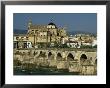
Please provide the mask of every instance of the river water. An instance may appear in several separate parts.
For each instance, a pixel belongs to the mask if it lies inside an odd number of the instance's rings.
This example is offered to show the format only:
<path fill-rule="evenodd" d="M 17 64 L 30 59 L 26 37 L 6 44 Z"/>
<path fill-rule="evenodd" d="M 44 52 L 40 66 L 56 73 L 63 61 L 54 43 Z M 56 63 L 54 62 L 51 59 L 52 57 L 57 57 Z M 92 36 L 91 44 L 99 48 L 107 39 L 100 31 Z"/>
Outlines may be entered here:
<path fill-rule="evenodd" d="M 70 72 L 66 69 L 62 69 L 58 70 L 57 68 L 51 67 L 46 68 L 48 67 L 42 67 L 34 69 L 22 69 L 18 67 L 17 67 L 15 68 L 14 69 L 14 75 L 79 75 L 79 73 L 75 72 Z"/>

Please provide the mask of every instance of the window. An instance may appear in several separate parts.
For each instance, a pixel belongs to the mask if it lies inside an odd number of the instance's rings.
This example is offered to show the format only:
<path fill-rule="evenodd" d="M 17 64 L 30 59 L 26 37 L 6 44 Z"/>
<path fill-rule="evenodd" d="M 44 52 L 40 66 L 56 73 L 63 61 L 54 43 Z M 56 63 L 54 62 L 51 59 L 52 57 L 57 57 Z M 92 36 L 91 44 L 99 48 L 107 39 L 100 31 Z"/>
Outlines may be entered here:
<path fill-rule="evenodd" d="M 22 40 L 24 37 L 21 37 Z"/>
<path fill-rule="evenodd" d="M 28 40 L 28 37 L 25 38 Z"/>
<path fill-rule="evenodd" d="M 18 38 L 20 37 L 16 37 L 16 40 L 20 39 Z"/>
<path fill-rule="evenodd" d="M 39 31 L 37 30 L 34 32 L 37 33 Z"/>
<path fill-rule="evenodd" d="M 27 48 L 27 43 L 24 43 L 24 47 L 22 48 Z"/>
<path fill-rule="evenodd" d="M 14 48 L 17 48 L 17 43 L 14 43 Z"/>
<path fill-rule="evenodd" d="M 55 28 L 55 26 L 52 26 L 52 28 Z"/>
<path fill-rule="evenodd" d="M 57 33 L 57 36 L 59 36 L 59 33 Z"/>

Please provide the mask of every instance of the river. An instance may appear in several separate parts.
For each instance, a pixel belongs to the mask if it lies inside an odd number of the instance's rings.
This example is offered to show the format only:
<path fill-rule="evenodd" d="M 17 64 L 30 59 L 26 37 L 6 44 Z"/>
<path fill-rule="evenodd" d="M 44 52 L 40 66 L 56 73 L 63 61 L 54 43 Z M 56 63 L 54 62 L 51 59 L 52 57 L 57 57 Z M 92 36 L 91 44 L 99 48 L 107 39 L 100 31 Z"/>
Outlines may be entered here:
<path fill-rule="evenodd" d="M 77 72 L 70 72 L 66 69 L 60 69 L 60 70 L 54 67 L 41 67 L 34 69 L 21 69 L 20 67 L 16 67 L 15 69 L 14 67 L 14 75 L 79 75 L 79 73 Z"/>

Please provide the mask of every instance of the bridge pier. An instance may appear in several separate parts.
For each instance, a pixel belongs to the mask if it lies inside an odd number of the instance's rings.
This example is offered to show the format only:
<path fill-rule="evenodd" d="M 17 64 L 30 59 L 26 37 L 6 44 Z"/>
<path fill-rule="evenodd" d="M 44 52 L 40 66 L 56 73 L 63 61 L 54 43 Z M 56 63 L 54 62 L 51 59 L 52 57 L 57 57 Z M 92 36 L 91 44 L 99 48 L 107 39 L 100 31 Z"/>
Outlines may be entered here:
<path fill-rule="evenodd" d="M 48 52 L 46 52 L 46 57 L 47 55 L 46 59 L 48 60 Z"/>
<path fill-rule="evenodd" d="M 54 54 L 54 60 L 57 60 L 57 57 L 56 59 L 57 55 L 58 54 Z"/>
<path fill-rule="evenodd" d="M 67 55 L 65 58 L 66 62 L 67 60 Z"/>

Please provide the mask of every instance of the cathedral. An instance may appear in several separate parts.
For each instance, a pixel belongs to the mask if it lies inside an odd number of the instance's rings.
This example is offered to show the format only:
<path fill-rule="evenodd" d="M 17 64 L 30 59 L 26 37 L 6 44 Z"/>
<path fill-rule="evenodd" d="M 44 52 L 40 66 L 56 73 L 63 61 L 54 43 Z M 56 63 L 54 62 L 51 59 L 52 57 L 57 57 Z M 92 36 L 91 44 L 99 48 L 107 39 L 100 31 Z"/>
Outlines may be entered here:
<path fill-rule="evenodd" d="M 29 47 L 29 44 L 33 45 L 31 46 L 34 47 L 40 44 L 48 44 L 53 43 L 53 44 L 55 43 L 60 44 L 58 43 L 62 44 L 63 43 L 63 39 L 67 36 L 66 31 L 64 28 L 59 28 L 52 22 L 51 22 L 46 25 L 41 25 L 33 24 L 31 20 L 28 22 L 28 29 L 27 34 L 20 36 L 20 34 L 19 34 L 16 36 L 14 36 L 14 47 L 17 48 L 15 47 L 19 48 L 21 45 L 21 48 L 25 48 Z M 18 41 L 21 40 L 23 41 Z"/>

